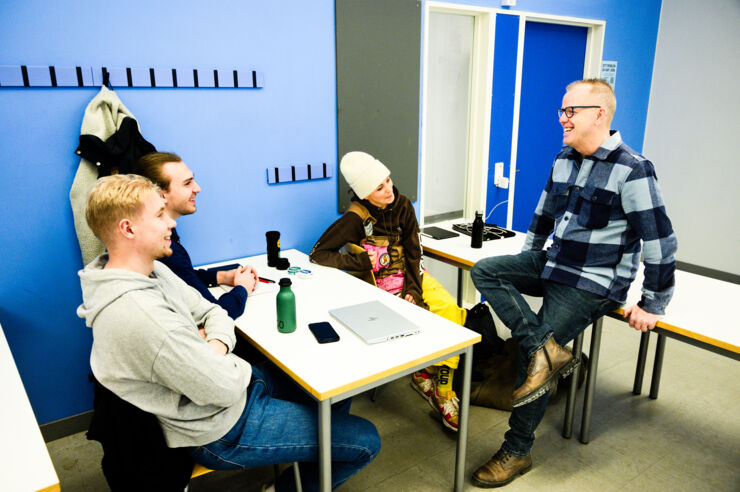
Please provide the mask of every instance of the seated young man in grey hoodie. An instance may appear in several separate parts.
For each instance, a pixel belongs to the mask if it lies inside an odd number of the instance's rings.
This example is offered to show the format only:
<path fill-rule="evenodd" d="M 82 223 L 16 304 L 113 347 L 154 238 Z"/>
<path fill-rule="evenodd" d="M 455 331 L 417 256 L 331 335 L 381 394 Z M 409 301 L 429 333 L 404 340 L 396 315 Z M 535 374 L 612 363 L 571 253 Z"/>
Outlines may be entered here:
<path fill-rule="evenodd" d="M 108 252 L 98 257 L 80 272 L 83 301 L 77 312 L 93 330 L 93 343 L 90 362 L 94 375 L 101 384 L 124 400 L 157 417 L 169 447 L 187 447 L 196 461 L 211 469 L 238 469 L 298 461 L 306 464 L 300 468 L 303 490 L 318 490 L 317 406 L 299 389 L 273 368 L 253 365 L 231 353 L 235 343 L 234 322 L 222 308 L 207 301 L 156 259 L 171 254 L 171 232 L 176 223 L 166 212 L 160 189 L 146 178 L 134 175 L 114 175 L 100 179 L 88 196 L 86 218 L 92 230 L 104 243 Z M 380 439 L 373 424 L 362 418 L 350 415 L 348 403 L 335 405 L 332 417 L 332 487 L 335 488 L 372 461 L 380 449 Z M 295 490 L 292 474 L 283 473 L 276 483 L 276 490 Z"/>

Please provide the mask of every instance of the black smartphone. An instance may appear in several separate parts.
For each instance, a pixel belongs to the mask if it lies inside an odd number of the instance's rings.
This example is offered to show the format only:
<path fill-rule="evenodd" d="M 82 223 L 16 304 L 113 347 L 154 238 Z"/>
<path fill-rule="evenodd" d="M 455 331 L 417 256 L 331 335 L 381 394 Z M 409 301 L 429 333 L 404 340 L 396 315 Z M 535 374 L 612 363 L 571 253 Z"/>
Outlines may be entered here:
<path fill-rule="evenodd" d="M 339 336 L 333 328 L 329 322 L 319 322 L 315 323 L 309 323 L 308 327 L 315 337 L 318 342 L 322 344 L 325 343 L 335 342 L 339 340 Z"/>

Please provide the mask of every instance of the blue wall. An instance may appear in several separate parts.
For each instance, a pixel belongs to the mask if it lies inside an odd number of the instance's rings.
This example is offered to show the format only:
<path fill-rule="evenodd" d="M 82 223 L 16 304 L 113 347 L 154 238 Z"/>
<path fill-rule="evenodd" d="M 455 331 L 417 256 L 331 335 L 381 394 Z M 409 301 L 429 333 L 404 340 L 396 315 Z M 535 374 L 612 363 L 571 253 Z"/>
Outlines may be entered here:
<path fill-rule="evenodd" d="M 195 172 L 203 190 L 196 215 L 181 218 L 178 229 L 196 264 L 264 252 L 264 231 L 280 229 L 283 248 L 309 249 L 319 234 L 336 218 L 336 177 L 323 181 L 267 186 L 264 168 L 276 165 L 325 162 L 336 171 L 336 100 L 333 0 L 267 2 L 252 0 L 212 2 L 175 1 L 147 2 L 133 0 L 121 5 L 81 0 L 71 6 L 48 0 L 0 3 L 0 65 L 108 66 L 255 69 L 264 73 L 263 90 L 196 89 L 120 89 L 116 92 L 139 121 L 143 133 L 158 149 L 178 152 Z M 91 333 L 74 313 L 81 297 L 76 272 L 82 267 L 67 196 L 79 161 L 74 154 L 84 108 L 97 91 L 93 89 L 0 89 L 0 181 L 6 205 L 0 209 L 2 275 L 0 279 L 0 320 L 38 420 L 41 424 L 90 410 L 93 390 L 87 380 Z M 605 60 L 618 60 L 617 95 L 621 103 L 615 121 L 629 144 L 641 150 L 661 2 L 567 0 L 552 4 L 544 0 L 520 0 L 516 9 L 607 20 Z M 498 8 L 499 1 L 467 2 Z"/>
<path fill-rule="evenodd" d="M 178 229 L 196 264 L 265 252 L 265 230 L 281 230 L 283 247 L 308 251 L 321 231 L 336 218 L 336 179 L 267 186 L 265 168 L 276 165 L 325 162 L 336 169 L 336 132 L 334 11 L 333 0 L 268 2 L 244 0 L 208 4 L 203 2 L 126 2 L 125 6 L 107 2 L 77 1 L 72 9 L 66 1 L 1 2 L 0 11 L 0 65 L 96 65 L 140 67 L 247 68 L 264 72 L 264 89 L 118 89 L 117 94 L 139 121 L 143 135 L 159 149 L 177 151 L 194 171 L 202 189 L 197 214 L 179 219 Z M 79 161 L 75 154 L 83 111 L 98 89 L 0 89 L 0 180 L 6 205 L 0 209 L 2 274 L 0 281 L 0 320 L 40 424 L 89 410 L 93 400 L 88 378 L 91 334 L 74 312 L 81 299 L 77 273 L 82 264 L 67 196 Z"/>

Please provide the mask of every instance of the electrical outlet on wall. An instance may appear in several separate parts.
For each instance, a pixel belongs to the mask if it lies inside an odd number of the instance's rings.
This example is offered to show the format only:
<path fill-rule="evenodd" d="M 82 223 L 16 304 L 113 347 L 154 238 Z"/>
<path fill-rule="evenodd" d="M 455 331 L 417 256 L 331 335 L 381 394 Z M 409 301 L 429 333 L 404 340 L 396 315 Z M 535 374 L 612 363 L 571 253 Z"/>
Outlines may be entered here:
<path fill-rule="evenodd" d="M 501 6 L 507 6 L 512 7 L 516 6 L 516 0 L 501 0 Z"/>
<path fill-rule="evenodd" d="M 500 188 L 504 188 L 504 189 L 508 188 L 509 180 L 508 178 L 503 176 L 504 162 L 496 162 L 494 170 L 494 185 Z"/>

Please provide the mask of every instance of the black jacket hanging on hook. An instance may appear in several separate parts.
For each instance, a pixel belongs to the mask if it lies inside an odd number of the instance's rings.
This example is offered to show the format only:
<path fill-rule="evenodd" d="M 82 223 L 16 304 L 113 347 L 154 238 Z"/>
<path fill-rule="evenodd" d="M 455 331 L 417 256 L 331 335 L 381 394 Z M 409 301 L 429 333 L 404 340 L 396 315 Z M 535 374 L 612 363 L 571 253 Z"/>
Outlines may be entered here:
<path fill-rule="evenodd" d="M 81 126 L 80 144 L 75 153 L 82 157 L 70 191 L 70 198 L 74 219 L 74 223 L 82 255 L 84 265 L 105 251 L 104 246 L 94 235 L 87 224 L 85 217 L 86 199 L 89 191 L 99 177 L 116 172 L 130 172 L 140 156 L 146 153 L 155 151 L 154 147 L 141 136 L 136 120 L 131 113 L 122 103 L 115 92 L 103 86 L 99 92 L 86 107 Z"/>
<path fill-rule="evenodd" d="M 123 174 L 133 172 L 137 161 L 141 156 L 156 151 L 155 147 L 143 138 L 139 131 L 137 121 L 130 117 L 125 117 L 118 130 L 104 141 L 93 134 L 80 135 L 78 147 L 76 153 L 85 159 L 94 163 L 98 169 L 98 177 L 119 173 Z"/>

